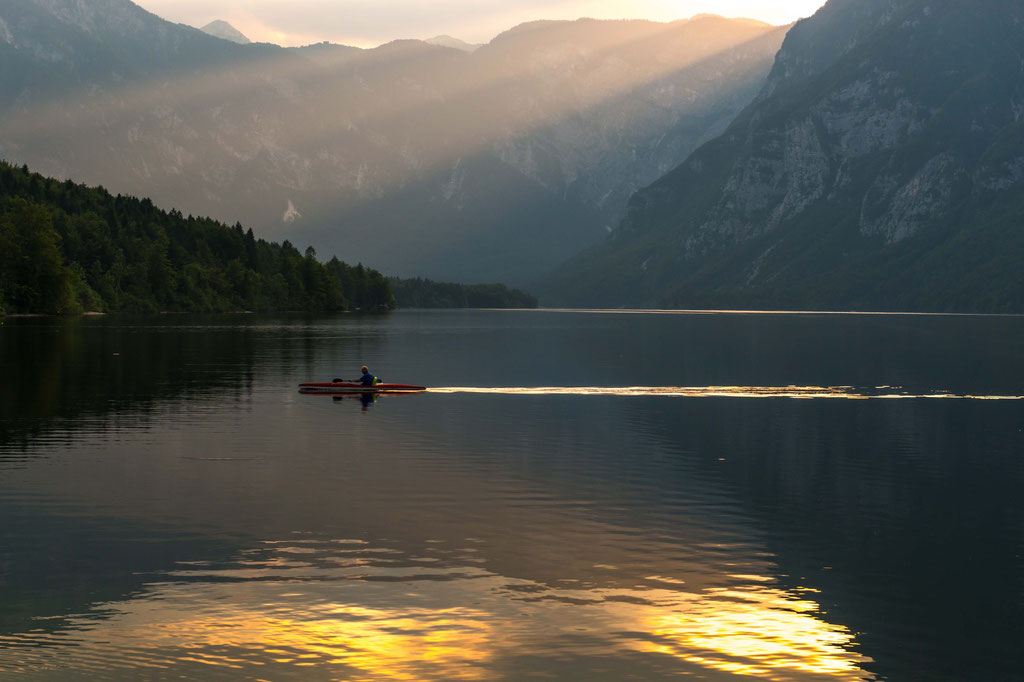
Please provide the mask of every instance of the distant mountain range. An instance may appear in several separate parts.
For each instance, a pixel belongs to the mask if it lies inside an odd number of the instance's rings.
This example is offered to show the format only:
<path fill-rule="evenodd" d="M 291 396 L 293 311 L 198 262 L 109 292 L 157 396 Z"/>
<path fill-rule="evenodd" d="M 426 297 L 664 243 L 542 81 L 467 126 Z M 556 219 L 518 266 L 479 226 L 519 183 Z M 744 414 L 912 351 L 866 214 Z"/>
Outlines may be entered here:
<path fill-rule="evenodd" d="M 228 22 L 221 20 L 215 20 L 200 28 L 204 33 L 233 42 L 237 44 L 249 44 L 251 41 Z"/>
<path fill-rule="evenodd" d="M 443 47 L 447 47 L 460 50 L 467 52 L 472 52 L 483 46 L 480 44 L 471 44 L 448 35 L 440 35 L 423 41 L 429 44 Z"/>
<path fill-rule="evenodd" d="M 722 135 L 699 148 L 685 163 L 631 198 L 627 216 L 606 242 L 573 260 L 546 283 L 546 302 L 632 306 L 971 311 L 1024 311 L 1024 75 L 1024 3 L 1014 0 L 832 0 L 813 17 L 798 23 L 789 33 L 763 90 Z"/>
<path fill-rule="evenodd" d="M 263 237 L 314 244 L 321 254 L 366 261 L 391 274 L 451 280 L 527 282 L 600 239 L 621 219 L 628 196 L 682 162 L 695 147 L 719 134 L 761 88 L 786 29 L 708 16 L 667 24 L 638 21 L 535 22 L 514 28 L 483 47 L 402 40 L 370 50 L 324 44 L 289 50 L 266 44 L 235 44 L 224 26 L 204 27 L 228 40 L 163 20 L 126 0 L 0 0 L 0 157 L 53 176 L 106 185 L 111 191 L 151 197 L 163 206 L 251 226 Z"/>

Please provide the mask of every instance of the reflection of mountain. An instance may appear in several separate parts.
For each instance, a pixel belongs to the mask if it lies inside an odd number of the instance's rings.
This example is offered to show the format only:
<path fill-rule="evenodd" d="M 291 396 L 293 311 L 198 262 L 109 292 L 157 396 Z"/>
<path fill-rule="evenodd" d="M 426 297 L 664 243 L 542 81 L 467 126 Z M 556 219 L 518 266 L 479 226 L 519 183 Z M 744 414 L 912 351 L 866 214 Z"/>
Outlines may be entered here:
<path fill-rule="evenodd" d="M 471 632 L 486 634 L 473 648 L 510 680 L 532 670 L 644 672 L 645 679 L 675 678 L 681 670 L 727 669 L 739 661 L 802 677 L 794 659 L 808 666 L 841 665 L 857 680 L 858 656 L 843 649 L 853 634 L 815 614 L 812 602 L 773 583 L 773 568 L 745 519 L 726 513 L 708 518 L 692 510 L 733 508 L 726 493 L 663 450 L 636 453 L 635 413 L 609 404 L 603 428 L 593 429 L 592 406 L 512 400 L 504 404 L 456 396 L 410 396 L 364 415 L 296 394 L 290 377 L 347 362 L 348 354 L 390 350 L 392 362 L 423 343 L 451 343 L 448 336 L 399 333 L 382 339 L 378 325 L 357 319 L 283 326 L 267 320 L 235 328 L 228 318 L 171 318 L 163 325 L 113 318 L 57 323 L 69 331 L 47 343 L 27 343 L 53 335 L 52 322 L 13 320 L 0 337 L 28 361 L 25 370 L 4 376 L 11 395 L 28 394 L 50 364 L 62 388 L 58 410 L 21 409 L 17 419 L 46 426 L 19 446 L 3 435 L 4 474 L 0 495 L 7 525 L 0 586 L 11 592 L 0 647 L 27 647 L 0 654 L 0 671 L 13 660 L 28 666 L 57 661 L 76 671 L 102 658 L 110 668 L 159 659 L 181 671 L 205 656 L 260 660 L 269 638 L 301 654 L 331 656 L 323 664 L 424 666 L 421 647 L 427 639 L 443 654 L 454 627 L 464 648 Z M 774 639 L 772 653 L 747 652 L 743 644 L 768 632 Z M 40 536 L 60 543 L 60 551 L 40 550 Z M 737 639 L 707 638 L 719 629 L 735 630 Z M 391 653 L 369 656 L 382 637 Z M 28 501 L 14 490 L 40 493 Z M 39 628 L 36 616 L 56 617 Z"/>
<path fill-rule="evenodd" d="M 931 2 L 927 0 L 834 0 L 789 32 L 765 89 L 721 136 L 701 147 L 684 164 L 633 197 L 627 217 L 608 242 L 568 267 L 551 285 L 551 298 L 608 305 L 837 309 L 1022 311 L 1024 292 L 1018 272 L 1024 247 L 1019 228 L 1024 167 L 1024 80 L 1020 49 L 1024 36 L 1020 2 L 1013 0 Z"/>
<path fill-rule="evenodd" d="M 128 518 L 94 517 L 87 513 L 30 502 L 10 500 L 5 494 L 0 500 L 0 517 L 5 521 L 4 540 L 0 556 L 0 650 L 23 664 L 26 660 L 25 649 L 58 633 L 66 633 L 80 614 L 90 614 L 89 618 L 104 617 L 102 605 L 128 599 L 137 594 L 157 575 L 164 575 L 174 568 L 176 562 L 200 555 L 208 560 L 228 561 L 242 548 L 229 538 L 205 536 L 197 533 L 183 534 L 179 528 L 167 527 L 148 519 L 140 521 Z M 11 661 L 0 654 L 0 676 L 10 672 Z M 0 460 L 0 469 L 10 470 L 8 462 Z M 17 633 L 34 633 L 25 637 Z"/>
<path fill-rule="evenodd" d="M 222 403 L 228 411 L 249 411 L 254 383 L 265 378 L 257 360 L 270 342 L 282 355 L 277 372 L 308 361 L 300 338 L 275 333 L 281 323 L 301 326 L 302 316 L 174 315 L 164 324 L 153 324 L 153 318 L 113 317 L 7 319 L 0 329 L 0 470 L 10 485 L 13 472 L 44 468 L 101 434 L 119 433 L 127 441 L 163 422 L 169 413 L 184 413 Z M 158 513 L 142 517 L 122 506 L 119 513 L 94 515 L 93 508 L 100 497 L 82 496 L 70 507 L 53 503 L 54 497 L 32 501 L 5 491 L 0 497 L 0 516 L 6 523 L 0 555 L 0 633 L 38 630 L 44 634 L 67 627 L 69 619 L 105 602 L 127 598 L 141 590 L 147 582 L 174 569 L 177 562 L 196 558 L 228 560 L 238 552 L 237 537 L 166 524 Z M 150 481 L 142 490 L 123 469 L 109 472 L 115 498 L 167 499 L 163 484 Z M 137 444 L 129 450 L 124 461 L 148 467 L 152 448 Z M 156 447 L 178 447 L 176 434 L 163 433 Z M 26 642 L 10 641 L 1 643 L 16 647 Z M 94 475 L 87 464 L 85 477 Z"/>
<path fill-rule="evenodd" d="M 768 407 L 745 402 L 681 406 L 665 402 L 653 405 L 646 417 L 665 439 L 682 444 L 695 453 L 695 463 L 736 495 L 748 515 L 759 520 L 766 546 L 778 565 L 781 583 L 791 588 L 811 587 L 829 621 L 842 623 L 858 634 L 859 649 L 875 659 L 867 668 L 889 680 L 922 679 L 951 682 L 1009 679 L 1024 661 L 1019 645 L 1024 634 L 1019 615 L 1024 572 L 1018 539 L 1024 529 L 1024 514 L 1018 492 L 1024 481 L 1015 457 L 1020 447 L 1019 408 L 1001 403 L 945 404 L 927 401 L 832 403 L 780 401 Z"/>
<path fill-rule="evenodd" d="M 273 319 L 169 318 L 164 322 L 12 320 L 1 330 L 2 420 L 44 425 L 33 440 L 3 435 L 1 491 L 6 542 L 0 560 L 0 587 L 11 590 L 11 613 L 70 615 L 56 625 L 79 637 L 78 661 L 127 643 L 167 646 L 135 650 L 167 657 L 194 642 L 196 655 L 262 656 L 246 638 L 281 636 L 297 651 L 366 665 L 375 634 L 396 648 L 380 660 L 410 666 L 423 639 L 437 635 L 443 661 L 458 664 L 453 627 L 511 680 L 539 668 L 570 672 L 605 665 L 659 679 L 684 669 L 707 674 L 716 665 L 771 663 L 782 680 L 822 679 L 810 665 L 840 666 L 831 679 L 864 679 L 863 668 L 890 676 L 955 682 L 1010 679 L 1020 664 L 1021 501 L 1019 407 L 1014 403 L 764 400 L 422 394 L 392 400 L 367 412 L 295 394 L 295 383 L 372 355 L 374 366 L 433 385 L 456 371 L 470 385 L 594 384 L 595 378 L 626 377 L 635 382 L 784 384 L 848 382 L 1000 392 L 1023 372 L 1018 318 L 631 315 L 432 311 L 282 324 Z M 30 621 L 6 622 L 29 643 L 54 643 Z M 41 569 L 46 552 L 83 572 Z M 32 400 L 41 377 L 64 388 Z M 29 365 L 12 379 L 7 366 L 16 354 Z M 37 541 L 44 534 L 63 543 L 52 553 Z M 47 594 L 49 607 L 27 602 Z"/>
<path fill-rule="evenodd" d="M 56 646 L 61 638 L 39 630 L 18 638 L 25 648 L 15 652 L 0 647 L 0 671 L 14 658 L 22 671 L 53 667 L 58 660 L 63 670 L 78 671 L 101 659 L 108 677 L 154 660 L 184 679 L 209 678 L 209 668 L 229 659 L 232 679 L 310 679 L 310 666 L 315 666 L 316 679 L 444 680 L 601 679 L 677 680 L 683 673 L 706 679 L 731 679 L 736 673 L 771 673 L 774 680 L 863 682 L 874 678 L 859 667 L 864 658 L 844 649 L 851 633 L 818 618 L 811 603 L 770 585 L 755 583 L 733 590 L 684 591 L 653 577 L 643 591 L 545 586 L 475 568 L 469 547 L 458 564 L 449 552 L 428 549 L 423 555 L 393 554 L 383 547 L 329 538 L 273 542 L 245 551 L 243 561 L 181 567 L 173 581 L 152 583 L 130 599 L 106 604 L 102 618 L 73 616 L 64 637 L 74 637 L 74 648 Z"/>
<path fill-rule="evenodd" d="M 67 0 L 27 0 L 0 4 L 0 155 L 44 172 L 151 198 L 160 205 L 253 226 L 261 236 L 314 244 L 322 255 L 370 262 L 392 273 L 469 280 L 525 280 L 596 240 L 619 218 L 626 196 L 678 163 L 695 146 L 720 131 L 761 85 L 785 31 L 754 22 L 705 17 L 668 24 L 644 22 L 541 22 L 519 26 L 472 53 L 418 41 L 399 41 L 369 51 L 327 44 L 287 50 L 264 44 L 238 45 L 156 18 L 126 0 L 78 3 Z"/>

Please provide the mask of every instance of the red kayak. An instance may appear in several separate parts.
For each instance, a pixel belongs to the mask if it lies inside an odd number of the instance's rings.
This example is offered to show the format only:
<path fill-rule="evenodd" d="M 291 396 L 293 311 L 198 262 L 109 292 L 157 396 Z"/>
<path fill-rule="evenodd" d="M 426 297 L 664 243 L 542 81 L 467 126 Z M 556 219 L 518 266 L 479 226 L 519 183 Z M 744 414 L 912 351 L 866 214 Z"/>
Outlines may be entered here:
<path fill-rule="evenodd" d="M 355 382 L 307 382 L 299 385 L 300 392 L 305 393 L 371 393 L 394 392 L 408 392 L 425 391 L 426 387 L 422 386 L 388 383 L 380 383 L 368 386 Z"/>

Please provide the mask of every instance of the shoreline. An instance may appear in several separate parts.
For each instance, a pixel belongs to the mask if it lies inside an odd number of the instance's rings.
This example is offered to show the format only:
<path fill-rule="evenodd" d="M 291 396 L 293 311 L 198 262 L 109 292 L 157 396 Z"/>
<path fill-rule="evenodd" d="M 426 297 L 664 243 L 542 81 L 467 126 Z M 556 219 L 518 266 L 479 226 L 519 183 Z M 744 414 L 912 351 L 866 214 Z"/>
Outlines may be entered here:
<path fill-rule="evenodd" d="M 278 310 L 257 311 L 249 310 L 215 311 L 160 311 L 154 312 L 120 311 L 110 312 L 92 311 L 70 314 L 34 313 L 5 313 L 0 310 L 0 320 L 9 319 L 95 317 L 124 315 L 139 316 L 216 315 L 237 315 L 280 314 L 295 315 L 300 314 L 317 315 L 375 314 L 403 311 L 419 311 L 434 310 L 438 311 L 475 310 L 553 313 L 640 315 L 752 315 L 779 316 L 895 316 L 948 317 L 1024 317 L 1024 312 L 1001 312 L 911 311 L 832 310 L 736 309 L 693 309 L 623 308 L 598 308 L 588 307 L 574 308 L 541 306 L 536 308 L 440 307 L 399 307 L 383 310 L 348 310 L 330 311 Z"/>

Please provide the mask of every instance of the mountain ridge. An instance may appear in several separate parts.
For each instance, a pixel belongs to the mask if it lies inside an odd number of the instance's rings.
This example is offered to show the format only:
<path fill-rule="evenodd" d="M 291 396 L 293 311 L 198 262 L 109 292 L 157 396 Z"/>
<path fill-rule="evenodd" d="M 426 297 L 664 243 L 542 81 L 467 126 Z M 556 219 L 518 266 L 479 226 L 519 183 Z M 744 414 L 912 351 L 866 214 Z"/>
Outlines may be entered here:
<path fill-rule="evenodd" d="M 480 48 L 483 44 L 478 44 L 470 43 L 446 34 L 441 34 L 423 41 L 429 44 L 458 49 L 465 52 L 472 52 Z"/>
<path fill-rule="evenodd" d="M 237 45 L 155 17 L 124 0 L 82 5 L 75 0 L 8 0 L 0 5 L 0 19 L 20 36 L 0 48 L 0 154 L 52 175 L 105 185 L 190 212 L 250 224 L 269 237 L 312 243 L 322 250 L 371 260 L 395 275 L 526 284 L 563 259 L 598 240 L 618 220 L 628 195 L 675 165 L 698 144 L 716 134 L 753 97 L 769 69 L 785 30 L 719 20 L 658 24 L 647 22 L 555 22 L 528 38 L 494 41 L 471 53 L 418 41 L 396 41 L 371 50 L 322 44 L 288 49 L 266 44 Z M 143 23 L 145 31 L 99 35 L 54 20 L 48 9 L 64 4 L 101 14 L 108 7 Z M 24 41 L 43 47 L 53 42 L 62 58 L 48 61 L 48 49 L 28 49 Z M 33 14 L 34 30 L 17 18 Z"/>
<path fill-rule="evenodd" d="M 1022 7 L 1015 1 L 987 3 L 983 11 L 956 0 L 939 5 L 915 0 L 878 0 L 862 3 L 831 1 L 815 16 L 797 24 L 786 38 L 764 89 L 722 135 L 695 151 L 681 166 L 633 196 L 625 219 L 605 244 L 571 262 L 546 284 L 544 299 L 565 303 L 685 307 L 744 307 L 815 309 L 1024 311 L 1024 291 L 1012 273 L 1011 258 L 1024 250 L 1012 221 L 1024 211 L 1019 190 L 1024 168 L 1024 135 L 1021 123 L 1024 81 L 1020 51 Z"/>

